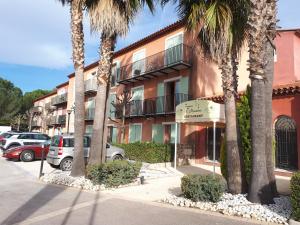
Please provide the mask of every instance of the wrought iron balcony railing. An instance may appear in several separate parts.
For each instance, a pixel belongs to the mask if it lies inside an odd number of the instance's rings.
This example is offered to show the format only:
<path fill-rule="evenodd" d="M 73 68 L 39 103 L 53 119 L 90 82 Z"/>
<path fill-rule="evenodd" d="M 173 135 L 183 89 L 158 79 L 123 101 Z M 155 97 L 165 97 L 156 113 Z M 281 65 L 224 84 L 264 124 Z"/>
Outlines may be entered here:
<path fill-rule="evenodd" d="M 125 108 L 125 117 L 128 118 L 134 117 L 153 116 L 172 114 L 174 114 L 176 109 L 177 105 L 186 101 L 191 100 L 190 96 L 187 94 L 177 93 L 174 95 L 161 96 L 157 97 L 143 100 L 133 100 L 128 103 Z M 117 110 L 116 115 L 117 119 L 122 117 L 122 112 L 118 111 Z"/>
<path fill-rule="evenodd" d="M 182 44 L 170 48 L 163 51 L 135 62 L 127 65 L 120 68 L 120 77 L 118 81 L 119 83 L 126 84 L 142 80 L 150 79 L 159 76 L 175 72 L 184 69 L 191 67 L 192 61 L 192 50 L 189 46 Z"/>
<path fill-rule="evenodd" d="M 41 113 L 42 113 L 42 109 L 43 111 L 42 107 L 38 106 L 34 106 L 32 109 L 33 114 L 34 113 L 38 113 L 36 114 Z"/>
<path fill-rule="evenodd" d="M 51 105 L 59 105 L 65 103 L 67 103 L 67 98 L 68 94 L 66 93 L 64 94 L 58 95 L 52 98 L 51 101 Z"/>
<path fill-rule="evenodd" d="M 59 115 L 57 116 L 51 116 L 46 120 L 46 124 L 49 126 L 60 125 L 65 125 L 66 123 L 66 115 Z"/>

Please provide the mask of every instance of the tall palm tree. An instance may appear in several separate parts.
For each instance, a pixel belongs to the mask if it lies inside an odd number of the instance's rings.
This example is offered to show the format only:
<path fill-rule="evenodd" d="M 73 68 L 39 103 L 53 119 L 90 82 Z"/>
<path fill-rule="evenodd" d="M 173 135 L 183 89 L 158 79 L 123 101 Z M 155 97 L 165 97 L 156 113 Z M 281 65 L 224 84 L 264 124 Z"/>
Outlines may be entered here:
<path fill-rule="evenodd" d="M 243 163 L 241 150 L 237 117 L 236 108 L 237 80 L 238 82 L 237 71 L 237 61 L 241 48 L 243 47 L 246 36 L 246 29 L 248 10 L 248 2 L 245 0 L 214 0 L 208 1 L 204 0 L 196 1 L 191 1 L 179 0 L 178 10 L 180 17 L 186 21 L 187 30 L 197 32 L 199 41 L 205 56 L 217 62 L 221 71 L 222 77 L 222 84 L 224 95 L 226 122 L 226 143 L 228 166 L 228 188 L 231 193 L 240 193 L 244 192 L 246 188 L 245 177 L 243 173 Z"/>
<path fill-rule="evenodd" d="M 276 37 L 276 26 L 277 20 L 276 16 L 277 12 L 277 7 L 276 0 L 269 0 L 267 3 L 267 34 L 267 41 L 265 45 L 266 51 L 265 49 L 266 55 L 265 60 L 266 64 L 265 71 L 265 95 L 266 123 L 265 127 L 266 129 L 265 133 L 266 137 L 266 145 L 265 149 L 266 153 L 266 163 L 268 178 L 273 197 L 277 195 L 277 190 L 275 176 L 274 172 L 275 164 L 273 156 L 273 143 L 272 114 L 272 98 L 273 90 L 274 68 L 274 51 L 275 47 L 274 40 Z"/>
<path fill-rule="evenodd" d="M 106 156 L 107 128 L 108 113 L 107 112 L 110 106 L 108 100 L 109 93 L 113 54 L 117 36 L 122 36 L 126 34 L 129 28 L 129 24 L 133 21 L 134 17 L 138 11 L 146 3 L 151 10 L 153 10 L 153 4 L 152 0 L 127 0 L 123 1 L 115 0 L 87 0 L 87 7 L 89 11 L 92 31 L 101 32 L 101 45 L 99 50 L 100 58 L 98 69 L 98 82 L 97 95 L 95 101 L 95 114 L 89 162 L 90 165 L 105 162 Z"/>
<path fill-rule="evenodd" d="M 74 66 L 75 74 L 75 107 L 76 105 L 75 114 L 75 123 L 76 125 L 74 131 L 74 147 L 75 149 L 72 169 L 71 176 L 83 176 L 85 173 L 85 169 L 83 145 L 84 129 L 84 73 L 84 43 L 83 20 L 83 14 L 84 0 L 59 0 L 63 5 L 68 4 L 70 5 L 71 23 L 72 47 L 72 56 Z"/>
<path fill-rule="evenodd" d="M 267 0 L 250 0 L 249 29 L 249 67 L 252 91 L 251 94 L 251 122 L 252 154 L 252 166 L 251 181 L 248 198 L 251 202 L 269 203 L 273 201 L 272 189 L 271 189 L 268 176 L 266 161 L 266 128 L 266 116 L 272 116 L 266 114 L 266 104 L 265 83 L 266 79 L 265 72 L 265 64 L 267 36 L 267 32 L 268 28 L 266 24 L 268 15 L 268 5 Z"/>

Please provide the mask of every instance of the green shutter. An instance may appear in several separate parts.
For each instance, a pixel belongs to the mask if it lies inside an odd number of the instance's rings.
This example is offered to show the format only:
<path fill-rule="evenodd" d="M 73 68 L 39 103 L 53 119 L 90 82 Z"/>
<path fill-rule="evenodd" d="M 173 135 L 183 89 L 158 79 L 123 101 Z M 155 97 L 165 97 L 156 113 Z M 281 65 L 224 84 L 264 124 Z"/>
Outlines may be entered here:
<path fill-rule="evenodd" d="M 115 111 L 116 111 L 114 106 L 112 104 L 113 102 L 116 103 L 116 94 L 110 94 L 109 97 L 109 104 L 110 102 L 109 106 L 109 110 L 108 108 L 109 112 L 109 117 L 111 118 L 115 118 Z"/>
<path fill-rule="evenodd" d="M 163 143 L 163 126 L 160 124 L 153 124 L 152 127 L 152 141 L 156 143 Z"/>
<path fill-rule="evenodd" d="M 134 124 L 129 126 L 129 142 L 132 143 L 137 142 L 141 142 L 142 132 L 141 127 L 142 126 L 138 124 Z"/>
<path fill-rule="evenodd" d="M 188 94 L 189 86 L 189 77 L 181 77 L 180 82 L 180 92 L 183 94 Z"/>
<path fill-rule="evenodd" d="M 114 127 L 112 129 L 112 143 L 117 143 L 117 129 L 118 128 Z"/>
<path fill-rule="evenodd" d="M 157 92 L 156 107 L 156 112 L 159 113 L 163 113 L 164 99 L 164 94 L 165 92 L 164 87 L 164 83 L 162 82 L 157 84 Z"/>

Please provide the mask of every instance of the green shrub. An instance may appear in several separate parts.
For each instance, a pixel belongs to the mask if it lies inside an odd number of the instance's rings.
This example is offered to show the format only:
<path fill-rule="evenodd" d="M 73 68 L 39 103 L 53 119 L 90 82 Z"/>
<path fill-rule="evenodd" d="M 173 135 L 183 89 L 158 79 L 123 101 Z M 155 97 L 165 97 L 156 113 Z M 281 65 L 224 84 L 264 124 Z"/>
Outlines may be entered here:
<path fill-rule="evenodd" d="M 292 207 L 292 218 L 300 222 L 300 172 L 296 172 L 298 173 L 294 173 L 291 179 L 290 186 L 291 190 L 291 194 L 290 198 Z"/>
<path fill-rule="evenodd" d="M 181 189 L 185 198 L 191 199 L 193 201 L 206 201 L 217 202 L 220 198 L 222 194 L 225 190 L 225 186 L 221 179 L 218 177 L 214 177 L 211 175 L 202 176 L 204 175 L 193 174 L 195 175 L 189 175 L 182 177 L 181 182 Z"/>
<path fill-rule="evenodd" d="M 250 88 L 248 85 L 247 88 L 245 95 L 241 97 L 241 101 L 237 104 L 237 110 L 238 118 L 240 133 L 242 148 L 242 153 L 244 164 L 244 170 L 246 177 L 247 183 L 250 184 L 252 165 L 251 166 L 252 162 L 251 156 L 252 158 L 251 147 L 251 136 L 250 132 L 251 106 L 251 101 L 250 103 L 251 97 L 251 93 Z"/>
<path fill-rule="evenodd" d="M 137 177 L 139 174 L 142 164 L 139 162 L 132 163 L 125 160 L 115 160 L 117 161 L 113 161 L 98 165 L 93 165 L 88 167 L 87 170 L 87 177 L 95 184 L 103 184 L 108 187 L 115 187 L 133 182 Z"/>
<path fill-rule="evenodd" d="M 136 143 L 123 144 L 119 144 L 116 146 L 123 148 L 125 151 L 125 156 L 131 160 L 139 161 L 143 162 L 152 163 L 157 163 L 170 162 L 174 159 L 172 159 L 171 150 L 171 145 L 152 143 L 142 143 L 138 142 Z"/>

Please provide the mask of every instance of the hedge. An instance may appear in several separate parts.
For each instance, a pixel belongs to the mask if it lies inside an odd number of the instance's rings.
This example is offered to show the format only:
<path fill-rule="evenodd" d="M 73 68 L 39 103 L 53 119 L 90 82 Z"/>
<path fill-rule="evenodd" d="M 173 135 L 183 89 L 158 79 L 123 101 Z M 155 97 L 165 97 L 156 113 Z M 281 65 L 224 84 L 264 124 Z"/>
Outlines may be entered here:
<path fill-rule="evenodd" d="M 117 160 L 115 161 L 111 161 L 103 164 L 97 165 L 88 166 L 87 169 L 87 178 L 91 180 L 94 184 L 103 184 L 107 187 L 118 187 L 118 186 L 127 184 L 132 182 L 136 179 L 139 174 L 142 164 L 139 162 L 134 162 L 136 163 L 125 161 L 127 160 Z"/>
<path fill-rule="evenodd" d="M 298 173 L 294 173 L 291 179 L 290 186 L 291 190 L 291 194 L 290 198 L 292 207 L 292 218 L 295 220 L 300 222 L 300 172 L 296 172 Z"/>
<path fill-rule="evenodd" d="M 169 162 L 173 161 L 172 157 L 172 153 L 171 146 L 166 144 L 148 143 L 144 143 L 136 142 L 138 143 L 120 144 L 115 145 L 117 146 L 124 149 L 125 151 L 125 156 L 131 160 L 144 162 L 151 163 L 160 163 Z"/>

